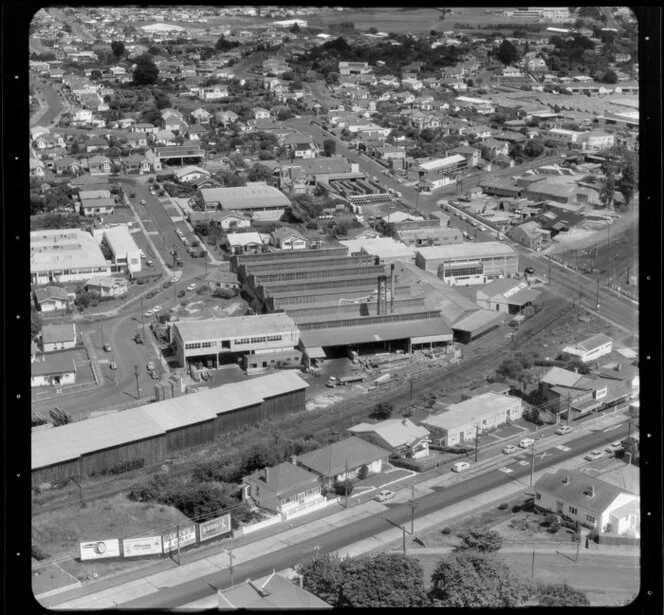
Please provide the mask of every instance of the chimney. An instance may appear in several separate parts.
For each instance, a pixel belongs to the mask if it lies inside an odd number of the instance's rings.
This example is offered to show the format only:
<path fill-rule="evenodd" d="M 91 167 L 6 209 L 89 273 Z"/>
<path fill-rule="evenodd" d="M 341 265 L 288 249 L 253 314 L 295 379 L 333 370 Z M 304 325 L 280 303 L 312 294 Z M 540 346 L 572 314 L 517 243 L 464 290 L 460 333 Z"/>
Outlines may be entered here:
<path fill-rule="evenodd" d="M 393 313 L 394 309 L 394 274 L 395 266 L 392 262 L 390 273 L 390 312 Z"/>
<path fill-rule="evenodd" d="M 297 456 L 295 455 L 291 455 L 291 462 L 293 465 L 297 465 Z"/>
<path fill-rule="evenodd" d="M 622 368 L 622 362 L 619 362 L 617 365 L 616 371 L 621 372 Z"/>
<path fill-rule="evenodd" d="M 569 485 L 570 481 L 569 475 L 565 475 L 562 480 L 562 483 L 567 485 L 568 483 Z"/>
<path fill-rule="evenodd" d="M 589 485 L 585 493 L 591 497 L 595 497 L 595 486 L 593 485 Z"/>

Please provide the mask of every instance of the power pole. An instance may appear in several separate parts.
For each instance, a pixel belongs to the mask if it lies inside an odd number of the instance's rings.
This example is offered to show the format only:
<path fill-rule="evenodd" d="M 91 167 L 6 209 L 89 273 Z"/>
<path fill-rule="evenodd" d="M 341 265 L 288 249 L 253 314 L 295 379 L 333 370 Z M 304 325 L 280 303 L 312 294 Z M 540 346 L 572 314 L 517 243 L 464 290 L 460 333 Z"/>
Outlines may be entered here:
<path fill-rule="evenodd" d="M 550 255 L 546 255 L 548 256 L 548 285 L 551 286 L 551 270 L 552 272 L 551 265 L 551 260 L 552 260 Z"/>
<path fill-rule="evenodd" d="M 535 559 L 535 552 L 533 549 L 532 556 L 531 574 L 531 578 L 534 578 Z"/>
<path fill-rule="evenodd" d="M 475 450 L 474 461 L 477 462 L 478 458 L 478 453 L 479 433 L 479 425 L 476 425 L 476 431 L 475 446 Z"/>
<path fill-rule="evenodd" d="M 233 563 L 233 555 L 232 550 L 228 550 L 229 560 L 229 566 L 230 578 L 231 586 L 233 586 L 233 576 L 234 572 Z"/>
<path fill-rule="evenodd" d="M 535 456 L 535 444 L 533 444 L 532 448 L 531 459 L 531 463 L 530 482 L 530 486 L 532 489 L 533 485 L 534 476 Z"/>
<path fill-rule="evenodd" d="M 569 426 L 571 422 L 571 393 L 568 393 L 567 400 L 567 426 Z"/>
<path fill-rule="evenodd" d="M 597 279 L 596 299 L 596 310 L 599 310 L 600 305 L 599 300 L 600 284 L 600 280 L 599 275 Z"/>
<path fill-rule="evenodd" d="M 139 382 L 138 369 L 138 365 L 135 365 L 135 375 L 137 391 L 137 398 L 140 399 L 140 391 Z"/>
<path fill-rule="evenodd" d="M 179 530 L 180 526 L 178 523 L 176 530 L 177 540 L 177 563 L 179 567 L 180 565 L 180 534 Z"/>
<path fill-rule="evenodd" d="M 143 340 L 145 343 L 145 325 L 144 321 L 143 302 L 143 297 L 141 297 L 140 302 L 140 308 L 141 318 L 142 330 Z"/>
<path fill-rule="evenodd" d="M 345 471 L 345 487 L 344 491 L 345 499 L 345 508 L 349 507 L 348 506 L 348 487 L 349 483 L 348 474 L 348 462 L 346 458 Z"/>
<path fill-rule="evenodd" d="M 415 501 L 415 482 L 413 482 L 411 486 L 411 499 L 409 500 L 411 508 L 411 529 L 410 531 L 411 535 L 414 535 L 414 514 L 417 504 Z"/>

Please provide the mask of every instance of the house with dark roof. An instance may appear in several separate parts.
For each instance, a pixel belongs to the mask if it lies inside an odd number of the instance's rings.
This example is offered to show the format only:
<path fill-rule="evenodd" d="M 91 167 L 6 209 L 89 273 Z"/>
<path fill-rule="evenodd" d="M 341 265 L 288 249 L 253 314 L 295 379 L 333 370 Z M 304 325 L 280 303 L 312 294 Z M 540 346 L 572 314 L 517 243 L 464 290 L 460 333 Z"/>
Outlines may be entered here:
<path fill-rule="evenodd" d="M 631 387 L 632 397 L 638 397 L 640 389 L 640 375 L 639 368 L 632 364 L 626 361 L 619 361 L 616 363 L 607 364 L 594 371 L 596 374 L 605 379 L 625 382 Z"/>
<path fill-rule="evenodd" d="M 424 427 L 415 424 L 407 418 L 400 419 L 390 419 L 373 424 L 361 423 L 348 428 L 348 432 L 355 436 L 401 456 L 415 459 L 428 456 L 429 452 L 430 432 Z"/>
<path fill-rule="evenodd" d="M 300 250 L 308 248 L 308 243 L 305 237 L 296 230 L 288 227 L 281 227 L 272 232 L 272 237 L 275 243 L 280 249 L 287 250 Z"/>
<path fill-rule="evenodd" d="M 70 384 L 74 384 L 76 379 L 76 368 L 74 359 L 70 356 L 61 355 L 47 356 L 42 354 L 40 358 L 32 362 L 31 367 L 31 387 L 48 386 L 57 386 Z"/>
<path fill-rule="evenodd" d="M 353 436 L 299 456 L 294 461 L 300 466 L 317 474 L 323 484 L 330 486 L 337 482 L 355 479 L 361 468 L 366 465 L 369 474 L 379 473 L 384 465 L 389 459 L 390 451 Z"/>
<path fill-rule="evenodd" d="M 538 508 L 569 517 L 584 526 L 602 533 L 640 537 L 640 498 L 636 495 L 598 478 L 583 473 L 577 470 L 562 469 L 554 473 L 546 473 L 534 484 L 535 496 L 535 504 Z"/>
<path fill-rule="evenodd" d="M 47 286 L 43 288 L 37 288 L 34 292 L 36 305 L 41 312 L 49 312 L 67 309 L 71 303 L 71 298 L 64 288 L 56 286 Z"/>
<path fill-rule="evenodd" d="M 289 462 L 285 462 L 273 467 L 266 467 L 243 478 L 242 501 L 252 501 L 260 507 L 279 514 L 297 510 L 311 508 L 326 502 L 325 498 L 321 492 L 321 485 L 317 475 L 310 472 Z"/>
<path fill-rule="evenodd" d="M 73 324 L 50 324 L 44 325 L 41 333 L 42 347 L 44 353 L 67 349 L 74 348 L 76 344 L 76 326 Z"/>
<path fill-rule="evenodd" d="M 219 268 L 213 270 L 208 273 L 204 280 L 206 285 L 213 289 L 219 288 L 228 289 L 240 289 L 240 284 L 236 273 Z"/>
<path fill-rule="evenodd" d="M 598 334 L 572 345 L 567 346 L 562 349 L 562 354 L 570 358 L 576 357 L 585 363 L 594 361 L 601 357 L 611 353 L 612 349 L 613 340 L 605 334 Z"/>
<path fill-rule="evenodd" d="M 540 296 L 540 291 L 531 289 L 528 282 L 509 278 L 497 279 L 476 291 L 476 303 L 481 308 L 512 315 L 522 312 L 524 308 L 537 302 Z"/>

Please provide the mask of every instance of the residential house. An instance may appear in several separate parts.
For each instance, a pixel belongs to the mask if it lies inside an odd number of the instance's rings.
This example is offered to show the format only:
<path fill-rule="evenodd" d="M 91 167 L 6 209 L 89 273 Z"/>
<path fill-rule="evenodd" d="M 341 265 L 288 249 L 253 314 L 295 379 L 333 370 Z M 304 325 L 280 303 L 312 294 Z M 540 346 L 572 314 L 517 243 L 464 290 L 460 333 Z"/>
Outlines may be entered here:
<path fill-rule="evenodd" d="M 42 312 L 49 312 L 65 310 L 69 308 L 71 304 L 71 298 L 64 288 L 56 286 L 45 286 L 47 287 L 35 289 L 34 293 L 36 307 Z"/>
<path fill-rule="evenodd" d="M 161 115 L 162 119 L 169 117 L 173 117 L 182 121 L 184 120 L 184 114 L 176 109 L 170 108 L 166 108 L 161 110 Z"/>
<path fill-rule="evenodd" d="M 520 313 L 524 308 L 537 302 L 540 296 L 541 292 L 530 288 L 528 282 L 507 278 L 494 280 L 494 281 L 476 291 L 476 302 L 478 306 L 484 309 L 490 310 L 512 315 Z"/>
<path fill-rule="evenodd" d="M 534 485 L 535 497 L 535 504 L 538 508 L 569 517 L 583 526 L 594 529 L 601 534 L 607 534 L 640 537 L 640 498 L 636 495 L 591 475 L 573 469 L 561 469 L 554 473 L 547 473 L 540 477 Z"/>
<path fill-rule="evenodd" d="M 608 364 L 599 368 L 594 372 L 601 377 L 606 379 L 626 382 L 630 388 L 632 398 L 638 398 L 640 391 L 640 381 L 639 368 L 630 363 L 625 361 L 619 361 L 616 363 Z"/>
<path fill-rule="evenodd" d="M 209 101 L 215 101 L 227 99 L 229 96 L 229 91 L 226 86 L 222 86 L 216 85 L 217 86 L 206 87 L 202 87 L 198 88 L 197 92 L 197 96 L 202 100 Z"/>
<path fill-rule="evenodd" d="M 88 168 L 91 175 L 109 175 L 111 172 L 111 163 L 110 159 L 104 156 L 94 156 L 88 160 Z"/>
<path fill-rule="evenodd" d="M 95 276 L 86 282 L 85 287 L 86 292 L 93 292 L 97 293 L 102 297 L 116 297 L 126 295 L 128 291 L 128 284 L 127 279 L 102 276 Z"/>
<path fill-rule="evenodd" d="M 31 365 L 31 387 L 48 386 L 61 386 L 75 383 L 76 377 L 76 368 L 74 359 L 70 356 L 49 356 L 41 355 L 41 360 L 35 360 Z"/>
<path fill-rule="evenodd" d="M 487 148 L 492 156 L 502 155 L 507 157 L 509 153 L 509 143 L 506 141 L 499 141 L 492 138 L 488 138 L 483 141 L 482 145 Z"/>
<path fill-rule="evenodd" d="M 416 459 L 428 456 L 429 452 L 430 434 L 426 428 L 415 424 L 408 418 L 384 420 L 375 424 L 361 423 L 347 429 L 352 435 L 372 443 L 399 456 Z"/>
<path fill-rule="evenodd" d="M 139 132 L 132 132 L 126 135 L 126 141 L 131 149 L 144 148 L 148 148 L 148 138 L 147 133 Z"/>
<path fill-rule="evenodd" d="M 177 145 L 177 140 L 174 134 L 169 130 L 160 130 L 154 134 L 154 140 L 155 144 L 160 145 Z"/>
<path fill-rule="evenodd" d="M 75 324 L 47 324 L 43 326 L 41 334 L 42 349 L 44 353 L 53 352 L 59 350 L 64 350 L 74 348 L 77 340 Z"/>
<path fill-rule="evenodd" d="M 326 499 L 321 492 L 321 485 L 316 474 L 310 472 L 289 462 L 285 462 L 273 467 L 266 467 L 243 478 L 242 497 L 244 501 L 251 501 L 260 507 L 279 514 L 285 514 L 314 509 L 325 503 Z"/>
<path fill-rule="evenodd" d="M 271 115 L 269 111 L 263 108 L 255 107 L 251 110 L 254 115 L 254 119 L 259 120 L 267 120 L 271 119 Z"/>
<path fill-rule="evenodd" d="M 544 229 L 535 221 L 530 220 L 512 229 L 508 232 L 508 236 L 515 241 L 533 250 L 538 251 L 550 242 L 551 238 L 551 231 Z"/>
<path fill-rule="evenodd" d="M 572 345 L 567 346 L 563 348 L 562 353 L 570 358 L 575 357 L 585 363 L 594 361 L 603 356 L 610 354 L 612 351 L 613 340 L 605 334 L 597 334 L 587 339 Z"/>
<path fill-rule="evenodd" d="M 294 229 L 286 227 L 281 227 L 272 232 L 272 237 L 276 245 L 283 250 L 298 250 L 305 249 L 309 246 L 306 238 Z"/>
<path fill-rule="evenodd" d="M 189 165 L 175 170 L 173 174 L 179 183 L 191 183 L 205 177 L 209 177 L 210 173 L 205 169 L 195 166 Z"/>
<path fill-rule="evenodd" d="M 88 109 L 77 109 L 73 112 L 71 121 L 73 125 L 80 124 L 87 124 L 91 122 L 93 116 L 93 112 Z"/>
<path fill-rule="evenodd" d="M 29 171 L 30 177 L 45 177 L 45 164 L 41 160 L 30 157 L 29 160 Z"/>
<path fill-rule="evenodd" d="M 208 125 L 213 117 L 213 114 L 202 108 L 198 108 L 191 113 L 191 117 L 197 122 L 202 125 Z"/>
<path fill-rule="evenodd" d="M 159 131 L 158 127 L 152 124 L 148 123 L 137 123 L 131 128 L 132 132 L 154 134 Z"/>
<path fill-rule="evenodd" d="M 366 62 L 349 62 L 343 61 L 339 63 L 338 71 L 340 76 L 366 74 L 372 72 L 372 67 Z"/>
<path fill-rule="evenodd" d="M 208 134 L 209 130 L 205 127 L 201 125 L 196 124 L 186 129 L 186 134 L 188 139 L 196 141 L 201 139 L 201 137 Z"/>
<path fill-rule="evenodd" d="M 353 436 L 301 455 L 294 461 L 300 466 L 317 474 L 323 485 L 331 486 L 336 482 L 355 479 L 359 471 L 365 466 L 369 474 L 380 473 L 383 467 L 383 463 L 387 462 L 390 454 L 387 450 Z"/>
<path fill-rule="evenodd" d="M 260 233 L 256 232 L 250 232 L 234 233 L 227 233 L 221 245 L 231 252 L 239 254 L 244 253 L 257 253 L 261 252 L 266 243 Z"/>
<path fill-rule="evenodd" d="M 195 226 L 200 223 L 209 224 L 213 222 L 219 227 L 225 230 L 245 229 L 251 227 L 251 218 L 238 213 L 221 211 L 207 211 L 203 212 L 195 211 L 191 211 L 188 216 L 191 224 Z"/>
<path fill-rule="evenodd" d="M 239 116 L 235 112 L 228 110 L 221 111 L 215 112 L 214 116 L 216 121 L 223 126 L 228 126 L 238 121 Z"/>
<path fill-rule="evenodd" d="M 110 148 L 109 142 L 105 138 L 98 136 L 92 136 L 86 143 L 86 152 L 89 153 L 106 150 Z"/>
<path fill-rule="evenodd" d="M 116 204 L 114 198 L 95 198 L 93 199 L 81 199 L 80 210 L 80 214 L 84 216 L 96 216 L 108 214 L 115 214 L 115 208 Z"/>
<path fill-rule="evenodd" d="M 180 119 L 171 115 L 162 118 L 162 126 L 163 130 L 173 132 L 177 131 L 180 135 L 184 135 L 187 131 L 188 127 L 187 123 Z"/>
<path fill-rule="evenodd" d="M 239 290 L 240 286 L 241 286 L 236 273 L 219 268 L 209 271 L 204 280 L 206 285 L 210 287 L 212 290 L 216 289 Z"/>
<path fill-rule="evenodd" d="M 126 173 L 136 173 L 143 174 L 151 172 L 151 164 L 145 155 L 134 154 L 122 159 L 122 164 Z"/>

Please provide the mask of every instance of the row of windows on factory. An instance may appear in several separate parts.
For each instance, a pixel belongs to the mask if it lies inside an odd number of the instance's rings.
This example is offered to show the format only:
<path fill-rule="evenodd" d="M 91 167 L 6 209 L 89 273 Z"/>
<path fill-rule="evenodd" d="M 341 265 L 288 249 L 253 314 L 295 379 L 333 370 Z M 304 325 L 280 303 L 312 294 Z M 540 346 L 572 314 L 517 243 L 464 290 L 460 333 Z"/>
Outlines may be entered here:
<path fill-rule="evenodd" d="M 235 340 L 235 345 L 240 345 L 260 343 L 269 342 L 282 341 L 282 335 L 273 335 L 271 336 L 266 336 L 250 338 L 240 338 Z M 192 349 L 198 349 L 215 347 L 219 345 L 219 341 L 209 341 L 207 342 L 185 343 L 185 349 L 189 350 Z M 230 343 L 226 340 L 221 340 L 221 346 L 226 348 L 230 347 Z"/>

